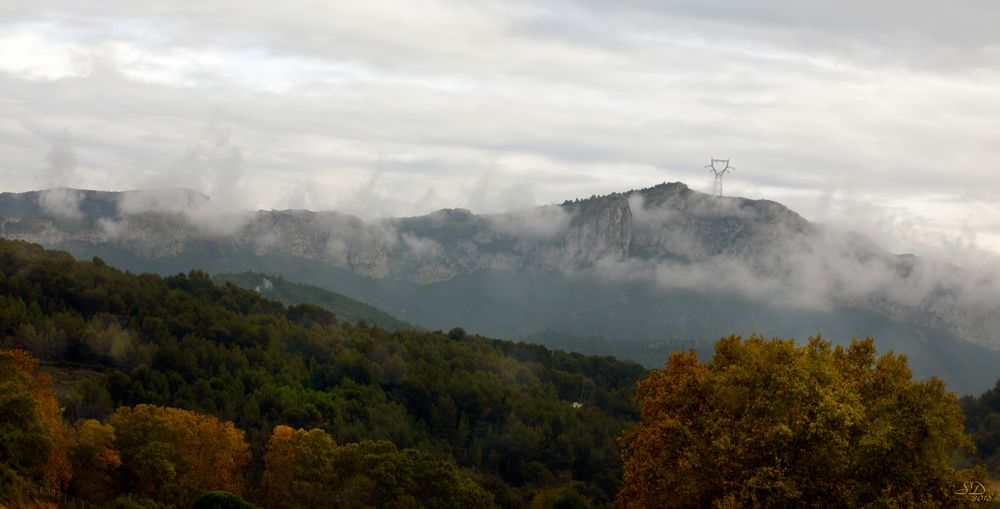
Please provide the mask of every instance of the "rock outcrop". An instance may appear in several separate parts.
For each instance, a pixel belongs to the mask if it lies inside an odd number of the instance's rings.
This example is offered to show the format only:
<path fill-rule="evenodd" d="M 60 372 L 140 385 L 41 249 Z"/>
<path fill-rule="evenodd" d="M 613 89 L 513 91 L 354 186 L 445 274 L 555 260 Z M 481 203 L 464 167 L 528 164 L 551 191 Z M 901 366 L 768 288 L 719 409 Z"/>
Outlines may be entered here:
<path fill-rule="evenodd" d="M 984 282 L 958 269 L 941 270 L 928 261 L 886 253 L 865 236 L 834 231 L 811 223 L 777 202 L 713 196 L 691 190 L 683 183 L 665 183 L 649 188 L 493 215 L 478 215 L 462 209 L 446 209 L 422 216 L 364 221 L 347 213 L 277 210 L 238 213 L 214 211 L 208 198 L 190 190 L 144 191 L 117 193 L 63 189 L 18 194 L 0 193 L 0 235 L 50 246 L 109 246 L 143 259 L 158 260 L 180 257 L 188 253 L 226 253 L 259 257 L 274 255 L 329 266 L 370 279 L 427 285 L 485 271 L 539 271 L 565 273 L 588 271 L 606 277 L 645 278 L 667 287 L 695 288 L 774 299 L 780 304 L 837 306 L 873 310 L 895 319 L 956 330 L 963 337 L 985 345 L 1000 346 L 995 324 L 1000 323 L 1000 310 L 992 281 Z"/>

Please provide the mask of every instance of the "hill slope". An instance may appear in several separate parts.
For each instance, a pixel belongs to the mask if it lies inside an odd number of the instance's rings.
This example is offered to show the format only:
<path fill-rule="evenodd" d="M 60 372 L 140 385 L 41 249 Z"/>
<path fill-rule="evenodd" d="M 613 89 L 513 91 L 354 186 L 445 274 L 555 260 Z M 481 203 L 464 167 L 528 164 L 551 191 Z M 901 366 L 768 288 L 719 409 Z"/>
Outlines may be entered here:
<path fill-rule="evenodd" d="M 151 274 L 133 275 L 109 267 L 100 259 L 80 263 L 67 254 L 20 242 L 0 240 L 0 347 L 24 348 L 39 358 L 110 370 L 105 377 L 83 383 L 64 403 L 71 418 L 104 417 L 117 405 L 160 404 L 211 414 L 247 430 L 252 447 L 262 447 L 273 425 L 324 429 L 341 444 L 373 439 L 424 450 L 472 470 L 503 506 L 523 507 L 535 492 L 554 479 L 580 481 L 584 493 L 598 504 L 610 503 L 621 479 L 621 465 L 616 438 L 637 420 L 633 387 L 645 371 L 639 366 L 610 359 L 555 352 L 539 346 L 491 340 L 454 331 L 450 334 L 388 330 L 337 322 L 330 313 L 314 305 L 285 306 L 233 285 L 218 286 L 202 271 L 165 278 Z"/>
<path fill-rule="evenodd" d="M 664 362 L 664 348 L 635 348 L 636 344 L 708 343 L 729 333 L 804 338 L 818 333 L 841 343 L 853 337 L 873 336 L 881 350 L 893 349 L 909 356 L 918 376 L 940 376 L 961 393 L 981 392 L 1000 374 L 1000 283 L 991 275 L 975 274 L 941 263 L 887 253 L 868 238 L 812 224 L 775 201 L 709 196 L 675 183 L 502 214 L 478 215 L 454 208 L 422 216 L 368 221 L 337 212 L 265 211 L 220 215 L 194 205 L 182 212 L 167 199 L 126 200 L 110 215 L 82 216 L 71 229 L 52 209 L 39 216 L 9 216 L 0 220 L 3 235 L 61 248 L 83 257 L 98 256 L 126 270 L 174 273 L 196 268 L 214 273 L 252 271 L 284 276 L 287 281 L 316 285 L 357 299 L 422 328 L 445 329 L 456 326 L 497 337 L 534 339 L 552 344 L 547 338 L 591 338 L 576 348 L 631 356 L 650 367 Z M 80 199 L 60 208 L 85 211 L 98 194 L 69 195 Z"/>
<path fill-rule="evenodd" d="M 242 288 L 252 290 L 266 298 L 279 301 L 287 305 L 307 303 L 318 305 L 335 313 L 338 320 L 353 323 L 360 321 L 391 331 L 416 329 L 416 327 L 364 303 L 335 292 L 311 285 L 292 283 L 280 276 L 276 277 L 254 272 L 240 272 L 242 273 L 215 274 L 212 279 L 221 284 L 231 283 Z"/>

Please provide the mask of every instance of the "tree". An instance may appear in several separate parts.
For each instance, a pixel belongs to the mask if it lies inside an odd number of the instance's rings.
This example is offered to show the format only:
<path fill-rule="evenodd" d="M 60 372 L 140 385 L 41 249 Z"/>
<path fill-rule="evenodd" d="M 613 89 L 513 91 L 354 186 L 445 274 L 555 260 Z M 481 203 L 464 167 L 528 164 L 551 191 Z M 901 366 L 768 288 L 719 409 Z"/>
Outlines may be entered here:
<path fill-rule="evenodd" d="M 1000 478 L 1000 380 L 994 387 L 986 391 L 978 397 L 964 396 L 960 401 L 965 417 L 965 427 L 976 445 L 976 461 L 984 464 L 988 473 L 993 479 Z"/>
<path fill-rule="evenodd" d="M 275 427 L 267 446 L 261 503 L 268 508 L 348 507 L 389 507 L 476 508 L 492 507 L 492 497 L 469 476 L 450 463 L 432 458 L 428 454 L 411 449 L 398 450 L 392 443 L 367 441 L 338 446 L 327 433 L 318 429 L 296 430 L 284 425 Z"/>
<path fill-rule="evenodd" d="M 4 464 L 20 475 L 56 488 L 64 488 L 73 474 L 68 454 L 73 446 L 73 435 L 61 417 L 62 410 L 58 405 L 51 378 L 46 374 L 35 373 L 38 361 L 22 350 L 0 350 L 0 464 Z"/>
<path fill-rule="evenodd" d="M 182 507 L 189 506 L 198 495 L 211 490 L 223 490 L 239 494 L 243 488 L 243 475 L 250 458 L 249 447 L 244 438 L 244 432 L 238 429 L 230 422 L 222 422 L 215 418 L 179 409 L 145 405 L 133 407 L 120 407 L 108 418 L 116 433 L 125 490 L 163 502 L 170 502 Z"/>
<path fill-rule="evenodd" d="M 238 495 L 223 491 L 210 491 L 199 496 L 192 505 L 192 509 L 258 509 L 256 506 L 246 501 Z"/>
<path fill-rule="evenodd" d="M 493 507 L 492 496 L 469 476 L 449 462 L 438 460 L 424 452 L 413 449 L 398 450 L 392 443 L 384 441 L 365 441 L 338 447 L 334 462 L 334 469 L 339 479 L 336 507 L 423 507 L 435 509 L 472 509 Z"/>
<path fill-rule="evenodd" d="M 216 473 L 194 474 L 182 438 L 191 432 L 176 423 L 189 421 L 157 416 L 144 429 L 137 418 L 125 427 L 107 420 L 117 406 L 148 404 L 168 406 L 211 415 L 245 429 L 255 444 L 265 442 L 276 424 L 322 429 L 339 444 L 371 440 L 390 441 L 402 450 L 383 455 L 386 465 L 405 464 L 407 448 L 435 452 L 432 458 L 466 478 L 471 469 L 502 506 L 525 506 L 537 491 L 556 482 L 580 481 L 579 493 L 599 506 L 610 502 L 619 489 L 622 469 L 617 437 L 639 418 L 633 387 L 647 371 L 637 364 L 552 350 L 536 345 L 496 340 L 455 331 L 453 341 L 446 333 L 359 326 L 305 306 L 289 308 L 233 285 L 217 286 L 199 272 L 170 277 L 129 274 L 98 263 L 77 262 L 69 254 L 18 241 L 0 240 L 0 345 L 38 349 L 53 360 L 89 364 L 108 374 L 85 381 L 64 402 L 72 419 L 96 419 L 114 426 L 114 445 L 123 465 L 114 470 L 111 494 L 130 492 L 174 503 L 174 494 L 188 499 L 212 488 L 201 484 Z M 25 451 L 32 473 L 25 481 L 40 482 L 46 460 L 38 452 L 72 450 L 40 443 L 26 446 L 0 436 L 0 449 Z M 20 388 L 9 387 L 27 403 L 28 414 L 0 410 L 0 433 L 6 420 L 26 415 L 39 424 L 37 437 L 55 437 L 41 419 L 39 400 Z M 80 456 L 78 471 L 82 495 L 84 481 L 102 483 L 100 467 Z M 362 487 L 372 479 L 362 470 L 341 488 Z M 586 387 L 585 407 L 575 410 L 570 404 L 581 397 L 581 387 Z M 374 494 L 360 489 L 344 496 Z M 47 408 L 56 409 L 55 398 L 48 399 Z M 31 430 L 18 424 L 8 429 Z"/>
<path fill-rule="evenodd" d="M 117 493 L 114 478 L 121 461 L 120 455 L 115 448 L 115 432 L 113 426 L 91 419 L 76 422 L 77 446 L 73 452 L 72 461 L 74 474 L 71 485 L 72 493 L 93 503 L 104 503 L 112 500 Z"/>
<path fill-rule="evenodd" d="M 275 427 L 268 443 L 265 458 L 265 470 L 262 482 L 262 502 L 267 508 L 320 507 L 333 501 L 337 475 L 333 472 L 333 459 L 336 452 L 336 443 L 324 430 L 316 429 L 306 431 L 302 429 L 296 430 L 288 426 L 280 425 Z"/>
<path fill-rule="evenodd" d="M 527 509 L 593 509 L 595 506 L 588 500 L 578 492 L 573 483 L 565 483 L 565 484 L 540 491 L 534 496 L 529 504 Z"/>
<path fill-rule="evenodd" d="M 162 504 L 150 499 L 129 494 L 118 497 L 110 503 L 104 506 L 105 509 L 174 509 L 173 505 Z"/>
<path fill-rule="evenodd" d="M 624 483 L 617 500 L 620 507 L 713 507 L 764 506 L 857 507 L 871 505 L 909 507 L 938 507 L 954 504 L 953 493 L 964 481 L 951 466 L 950 453 L 971 448 L 970 439 L 962 433 L 962 413 L 955 399 L 940 380 L 913 381 L 905 358 L 889 352 L 877 359 L 872 340 L 853 341 L 847 349 L 815 337 L 805 347 L 796 347 L 792 340 L 767 340 L 756 336 L 743 341 L 738 336 L 719 340 L 711 362 L 700 362 L 694 352 L 671 354 L 666 366 L 638 384 L 637 398 L 642 408 L 641 424 L 623 438 Z"/>

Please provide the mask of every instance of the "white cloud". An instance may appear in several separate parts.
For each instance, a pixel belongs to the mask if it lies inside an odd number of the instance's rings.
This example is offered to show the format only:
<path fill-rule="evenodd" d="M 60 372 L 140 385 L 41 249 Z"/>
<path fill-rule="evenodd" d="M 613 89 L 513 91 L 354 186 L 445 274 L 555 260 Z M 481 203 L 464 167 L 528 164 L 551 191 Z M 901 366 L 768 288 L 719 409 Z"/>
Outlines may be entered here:
<path fill-rule="evenodd" d="M 23 28 L 0 35 L 0 70 L 31 80 L 51 80 L 86 75 L 90 69 L 87 60 L 76 45 L 68 44 L 51 43 L 30 28 Z"/>
<path fill-rule="evenodd" d="M 1000 7 L 980 2 L 796 2 L 768 0 L 746 4 L 718 1 L 461 2 L 427 0 L 410 2 L 198 2 L 17 2 L 0 8 L 0 123 L 4 188 L 10 191 L 46 187 L 44 156 L 53 132 L 70 131 L 80 163 L 72 185 L 121 188 L 167 185 L 215 194 L 227 188 L 183 168 L 206 125 L 226 125 L 241 157 L 233 191 L 212 201 L 252 207 L 338 208 L 369 217 L 418 214 L 449 206 L 489 212 L 682 180 L 701 190 L 711 188 L 703 166 L 710 157 L 730 157 L 739 170 L 726 184 L 728 193 L 783 200 L 811 219 L 844 224 L 886 237 L 894 250 L 934 253 L 976 248 L 1000 251 L 1000 228 L 990 190 L 1000 188 L 1000 175 L 991 165 L 1000 146 L 993 124 L 1000 114 L 995 61 L 1000 39 L 990 25 Z M 876 222 L 850 212 L 852 192 L 862 196 Z"/>

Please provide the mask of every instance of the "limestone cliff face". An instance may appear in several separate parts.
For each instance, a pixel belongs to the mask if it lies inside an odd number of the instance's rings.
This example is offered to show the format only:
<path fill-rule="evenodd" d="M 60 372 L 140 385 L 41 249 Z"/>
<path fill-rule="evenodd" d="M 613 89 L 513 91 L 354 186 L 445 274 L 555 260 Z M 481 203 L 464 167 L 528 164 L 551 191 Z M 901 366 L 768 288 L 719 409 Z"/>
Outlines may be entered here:
<path fill-rule="evenodd" d="M 385 237 L 383 230 L 374 225 L 368 224 L 353 216 L 332 212 L 290 211 L 260 211 L 250 218 L 230 237 L 222 237 L 223 241 L 227 241 L 238 247 L 253 249 L 255 254 L 262 255 L 271 252 L 276 252 L 313 261 L 323 262 L 367 276 L 377 278 L 387 278 L 389 273 L 389 239 Z"/>
<path fill-rule="evenodd" d="M 614 196 L 609 199 L 596 199 L 594 203 L 578 207 L 566 207 L 567 211 L 572 217 L 564 241 L 565 257 L 575 263 L 588 263 L 607 258 L 622 260 L 628 257 L 632 238 L 633 216 L 627 197 Z"/>
<path fill-rule="evenodd" d="M 995 333 L 1000 322 L 1000 306 L 992 296 L 976 299 L 959 283 L 924 281 L 912 274 L 957 273 L 961 271 L 922 269 L 921 262 L 883 252 L 864 236 L 834 232 L 812 224 L 777 202 L 705 195 L 676 182 L 644 189 L 500 214 L 478 215 L 462 209 L 448 209 L 417 217 L 364 221 L 348 214 L 299 210 L 261 211 L 221 216 L 209 213 L 208 198 L 189 191 L 107 193 L 64 189 L 20 194 L 0 193 L 0 235 L 56 247 L 80 245 L 109 246 L 153 261 L 194 253 L 204 257 L 220 251 L 237 258 L 274 254 L 324 264 L 375 279 L 429 284 L 447 281 L 464 274 L 500 270 L 585 271 L 592 268 L 654 266 L 662 284 L 687 274 L 658 270 L 664 266 L 722 271 L 735 266 L 752 280 L 746 284 L 782 284 L 808 292 L 827 292 L 836 305 L 871 310 L 912 323 L 945 324 L 967 338 L 990 346 L 999 343 Z M 921 285 L 919 300 L 909 299 L 895 289 Z M 843 267 L 863 268 L 871 273 L 855 273 Z"/>
<path fill-rule="evenodd" d="M 372 278 L 409 280 L 421 283 L 439 282 L 467 272 L 504 269 L 570 270 L 605 261 L 622 261 L 631 258 L 695 261 L 723 254 L 768 263 L 778 239 L 809 232 L 809 224 L 777 203 L 714 197 L 689 190 L 684 184 L 672 183 L 641 190 L 496 215 L 477 215 L 452 208 L 423 216 L 366 222 L 347 214 L 298 210 L 264 211 L 229 217 L 208 217 L 173 211 L 132 213 L 115 206 L 113 198 L 93 191 L 82 192 L 78 209 L 99 210 L 86 200 L 98 201 L 102 212 L 73 218 L 58 218 L 31 204 L 33 197 L 8 194 L 0 197 L 0 210 L 9 214 L 0 219 L 0 235 L 55 246 L 69 242 L 109 243 L 152 259 L 176 256 L 198 242 L 252 251 L 256 255 L 279 253 L 328 264 Z"/>
<path fill-rule="evenodd" d="M 668 259 L 683 262 L 694 262 L 722 256 L 743 260 L 762 270 L 775 265 L 781 255 L 781 248 L 808 238 L 817 232 L 813 226 L 794 212 L 775 202 L 711 196 L 693 191 L 682 184 L 669 184 L 628 194 L 628 199 L 634 209 L 630 255 L 645 259 Z"/>
<path fill-rule="evenodd" d="M 795 213 L 774 202 L 714 197 L 690 190 L 684 184 L 673 183 L 640 190 L 503 214 L 478 216 L 465 211 L 447 210 L 420 217 L 385 221 L 378 225 L 391 240 L 389 277 L 410 278 L 423 283 L 438 281 L 465 272 L 502 269 L 572 270 L 604 262 L 665 259 L 691 263 L 721 256 L 740 258 L 763 270 L 779 271 L 782 248 L 815 233 L 815 228 Z"/>

